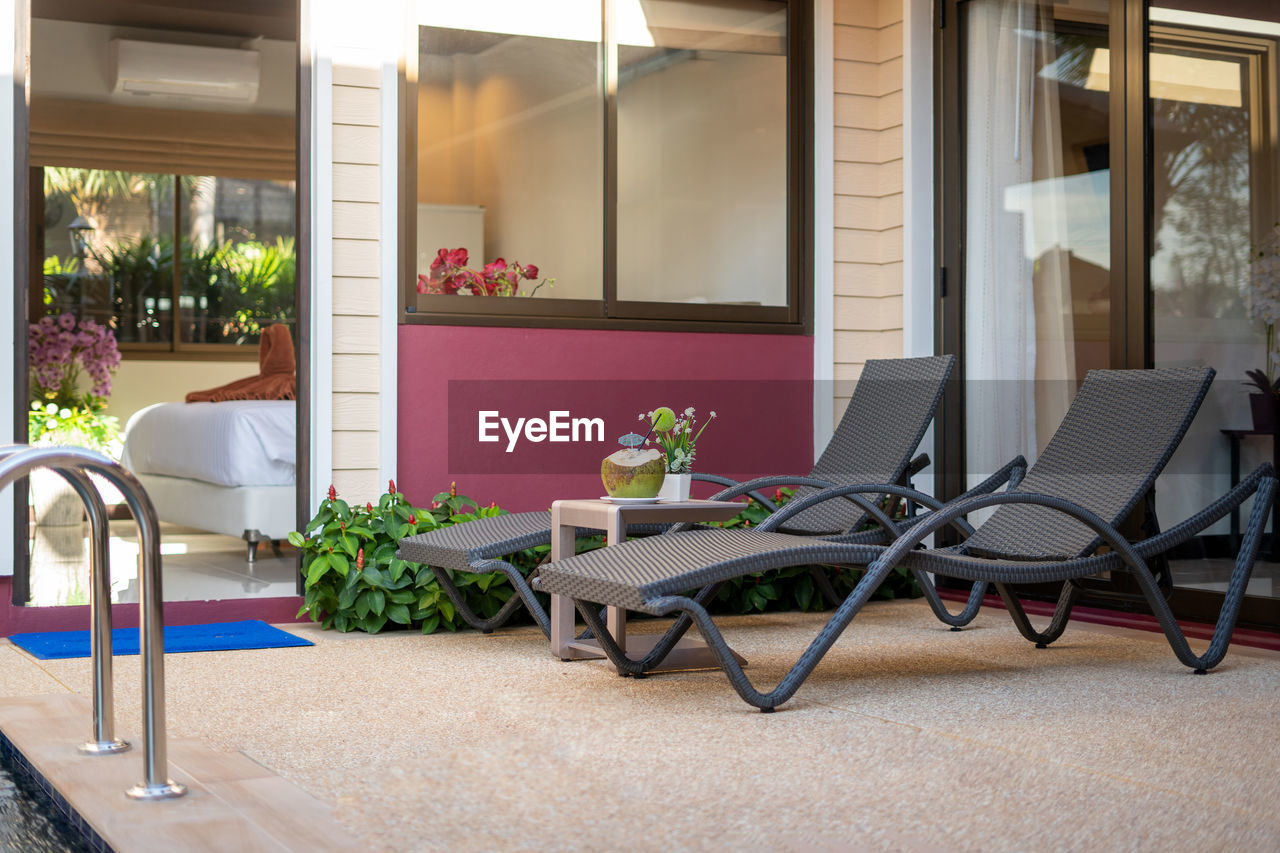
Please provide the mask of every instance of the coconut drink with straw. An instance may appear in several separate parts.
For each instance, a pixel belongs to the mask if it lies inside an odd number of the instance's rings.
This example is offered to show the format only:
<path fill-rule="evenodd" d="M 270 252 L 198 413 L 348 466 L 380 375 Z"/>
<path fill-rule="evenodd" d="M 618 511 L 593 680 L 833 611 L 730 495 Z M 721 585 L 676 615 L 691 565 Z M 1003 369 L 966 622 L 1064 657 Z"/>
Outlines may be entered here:
<path fill-rule="evenodd" d="M 629 433 L 618 440 L 624 449 L 613 452 L 601 462 L 601 479 L 608 496 L 618 498 L 654 498 L 658 495 L 665 477 L 665 455 L 661 449 L 643 447 L 649 435 L 641 436 L 635 433 Z M 656 414 L 649 432 L 662 428 L 660 410 Z M 671 423 L 665 428 L 670 429 L 674 422 L 674 415 L 669 409 L 665 412 L 670 415 Z"/>

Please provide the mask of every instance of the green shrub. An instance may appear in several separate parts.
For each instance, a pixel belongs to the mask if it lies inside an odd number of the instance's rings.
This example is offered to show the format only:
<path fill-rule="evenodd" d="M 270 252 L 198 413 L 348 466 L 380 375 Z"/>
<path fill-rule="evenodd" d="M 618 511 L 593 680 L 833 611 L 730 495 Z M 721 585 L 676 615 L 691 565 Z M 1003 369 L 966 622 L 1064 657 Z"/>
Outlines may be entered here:
<path fill-rule="evenodd" d="M 797 610 L 804 611 L 821 611 L 829 608 L 812 577 L 811 566 L 790 567 L 731 579 L 723 584 L 710 608 L 712 612 L 742 613 Z M 873 599 L 915 598 L 923 594 L 914 578 L 906 568 L 896 566 L 873 595 Z M 862 575 L 862 570 L 839 567 L 824 567 L 820 570 L 826 575 L 838 595 L 845 596 L 855 587 Z M 726 527 L 755 527 L 770 515 L 770 511 L 757 501 L 748 499 L 748 503 L 740 515 L 720 525 Z M 794 496 L 795 489 L 781 488 L 775 492 L 774 503 L 781 508 Z"/>
<path fill-rule="evenodd" d="M 432 633 L 441 629 L 455 631 L 465 624 L 428 566 L 403 561 L 395 556 L 400 538 L 506 512 L 493 504 L 484 508 L 471 498 L 457 494 L 456 485 L 434 497 L 431 508 L 415 507 L 391 483 L 377 504 L 351 505 L 338 498 L 333 488 L 303 532 L 292 532 L 288 540 L 303 552 L 304 604 L 297 615 L 305 614 L 327 630 L 379 632 L 390 625 Z M 827 608 L 806 565 L 746 576 L 725 582 L 712 605 L 713 612 L 743 613 L 786 610 L 819 611 Z M 495 614 L 515 593 L 506 577 L 499 572 L 481 573 L 454 571 L 453 576 L 471 608 L 486 618 Z M 906 569 L 896 569 L 874 595 L 879 598 L 914 597 L 921 594 Z M 527 575 L 549 556 L 550 545 L 542 545 L 509 556 L 507 560 Z M 823 568 L 838 593 L 848 594 L 862 574 L 857 569 Z M 761 504 L 751 500 L 738 516 L 722 525 L 726 527 L 751 527 L 769 515 Z M 602 536 L 578 538 L 577 552 L 604 546 Z M 777 503 L 786 503 L 793 490 L 778 491 Z M 523 610 L 512 621 L 532 621 Z"/>
<path fill-rule="evenodd" d="M 442 629 L 454 631 L 465 624 L 428 566 L 403 561 L 395 556 L 400 538 L 455 524 L 506 513 L 494 505 L 482 508 L 472 498 L 456 494 L 456 487 L 435 496 L 431 508 L 414 507 L 391 483 L 377 504 L 351 505 L 338 498 L 333 486 L 304 532 L 292 532 L 288 540 L 303 552 L 304 604 L 299 611 L 326 628 L 379 632 L 389 625 L 416 628 L 427 634 Z M 514 593 L 506 577 L 497 572 L 477 573 L 456 571 L 452 573 L 470 608 L 486 618 L 494 615 Z M 509 560 L 527 575 L 550 552 L 547 545 L 516 554 Z M 579 541 L 580 550 L 599 546 L 599 536 Z"/>

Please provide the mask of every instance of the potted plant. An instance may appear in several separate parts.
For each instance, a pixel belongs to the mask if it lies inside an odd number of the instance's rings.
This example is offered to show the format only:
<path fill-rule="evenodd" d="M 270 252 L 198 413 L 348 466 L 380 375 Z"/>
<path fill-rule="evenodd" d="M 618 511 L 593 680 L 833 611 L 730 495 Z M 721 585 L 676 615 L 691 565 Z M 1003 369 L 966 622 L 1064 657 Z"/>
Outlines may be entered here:
<path fill-rule="evenodd" d="M 468 268 L 468 253 L 465 248 L 451 249 L 440 248 L 430 267 L 430 272 L 418 275 L 417 290 L 419 294 L 468 294 L 484 296 L 532 296 L 544 285 L 554 287 L 555 278 L 543 278 L 527 295 L 519 289 L 520 282 L 527 280 L 537 280 L 540 274 L 537 265 L 522 265 L 515 261 L 508 263 L 502 257 L 486 265 L 479 271 Z"/>
<path fill-rule="evenodd" d="M 107 398 L 111 391 L 111 377 L 122 359 L 113 332 L 89 318 L 79 321 L 69 312 L 56 317 L 48 316 L 29 326 L 29 361 L 31 401 L 28 417 L 29 442 L 35 445 L 80 446 L 118 458 L 120 450 L 118 421 L 105 413 Z M 59 475 L 41 470 L 33 473 L 31 479 L 37 524 L 54 525 L 78 524 L 82 517 L 81 501 Z"/>
<path fill-rule="evenodd" d="M 717 415 L 713 410 L 701 427 L 697 427 L 695 409 L 689 406 L 679 417 L 669 407 L 660 407 L 648 413 L 651 429 L 664 453 L 666 474 L 658 498 L 664 500 L 685 501 L 689 499 L 692 468 L 696 450 L 696 443 L 707 426 Z M 643 421 L 646 416 L 642 414 L 638 417 Z"/>
<path fill-rule="evenodd" d="M 1280 318 L 1280 223 L 1276 223 L 1254 253 L 1251 262 L 1248 314 L 1250 318 L 1264 321 L 1266 330 L 1265 369 L 1253 369 L 1245 372 L 1250 381 L 1245 384 L 1258 390 L 1250 398 L 1254 431 L 1272 433 L 1276 431 L 1280 406 L 1280 377 L 1276 376 L 1277 344 L 1275 325 Z"/>

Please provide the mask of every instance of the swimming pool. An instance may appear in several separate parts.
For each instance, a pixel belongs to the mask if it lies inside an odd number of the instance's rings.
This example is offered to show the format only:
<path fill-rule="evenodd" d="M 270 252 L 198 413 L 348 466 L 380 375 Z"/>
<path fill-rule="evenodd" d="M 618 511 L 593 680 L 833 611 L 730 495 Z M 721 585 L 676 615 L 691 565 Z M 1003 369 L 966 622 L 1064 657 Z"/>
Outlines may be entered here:
<path fill-rule="evenodd" d="M 21 769 L 22 761 L 7 743 L 0 743 L 0 853 L 91 853 L 95 850 L 105 850 L 105 846 L 93 847 L 60 810 L 52 799 L 31 776 Z"/>

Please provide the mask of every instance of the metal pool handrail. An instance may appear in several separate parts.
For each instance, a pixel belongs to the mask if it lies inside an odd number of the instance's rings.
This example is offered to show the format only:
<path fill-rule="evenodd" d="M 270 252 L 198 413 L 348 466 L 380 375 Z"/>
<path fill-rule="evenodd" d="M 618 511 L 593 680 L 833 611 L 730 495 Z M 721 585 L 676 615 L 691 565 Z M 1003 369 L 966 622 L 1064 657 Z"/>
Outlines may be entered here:
<path fill-rule="evenodd" d="M 103 455 L 82 448 L 11 446 L 0 447 L 0 491 L 35 468 L 51 468 L 68 480 L 83 501 L 89 516 L 91 533 L 91 653 L 94 678 L 94 739 L 80 748 L 91 754 L 108 754 L 130 748 L 128 744 L 113 737 L 114 711 L 112 688 L 110 579 L 108 546 L 109 538 L 106 509 L 87 474 L 97 474 L 120 490 L 137 524 L 139 543 L 140 652 L 142 657 L 142 697 L 144 781 L 126 790 L 129 798 L 149 800 L 179 797 L 186 793 L 186 787 L 167 778 L 163 652 L 163 607 L 159 523 L 152 502 L 137 479 L 125 468 Z"/>

